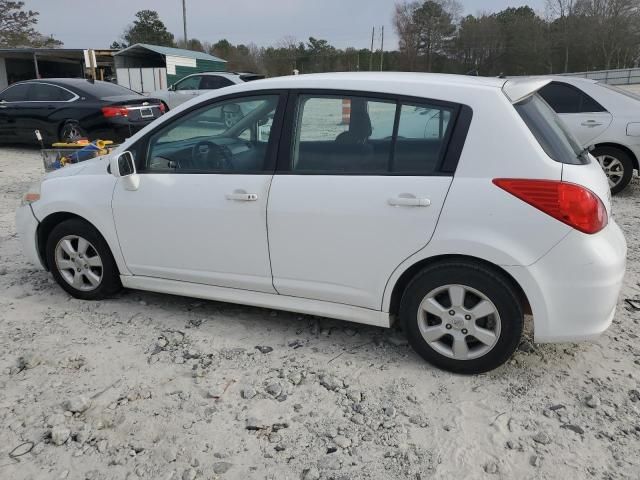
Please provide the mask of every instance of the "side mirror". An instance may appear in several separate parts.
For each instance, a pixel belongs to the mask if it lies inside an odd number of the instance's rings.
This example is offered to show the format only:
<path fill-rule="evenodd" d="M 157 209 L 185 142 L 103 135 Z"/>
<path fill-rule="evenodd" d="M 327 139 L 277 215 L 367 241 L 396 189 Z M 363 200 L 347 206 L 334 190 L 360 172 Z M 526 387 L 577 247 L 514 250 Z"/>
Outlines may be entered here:
<path fill-rule="evenodd" d="M 127 151 L 111 156 L 109 164 L 111 173 L 114 177 L 123 179 L 123 184 L 126 190 L 137 190 L 139 183 L 139 177 L 136 170 L 134 158 L 131 152 Z"/>

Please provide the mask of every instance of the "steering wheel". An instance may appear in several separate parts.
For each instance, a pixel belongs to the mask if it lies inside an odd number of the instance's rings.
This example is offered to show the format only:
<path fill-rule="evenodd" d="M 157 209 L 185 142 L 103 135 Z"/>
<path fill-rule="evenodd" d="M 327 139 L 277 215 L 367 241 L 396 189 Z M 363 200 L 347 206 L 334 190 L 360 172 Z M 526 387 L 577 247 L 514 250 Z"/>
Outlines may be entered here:
<path fill-rule="evenodd" d="M 204 141 L 200 141 L 193 146 L 191 158 L 191 166 L 181 168 L 192 168 L 198 170 L 234 170 L 231 152 L 226 148 L 209 141 Z"/>

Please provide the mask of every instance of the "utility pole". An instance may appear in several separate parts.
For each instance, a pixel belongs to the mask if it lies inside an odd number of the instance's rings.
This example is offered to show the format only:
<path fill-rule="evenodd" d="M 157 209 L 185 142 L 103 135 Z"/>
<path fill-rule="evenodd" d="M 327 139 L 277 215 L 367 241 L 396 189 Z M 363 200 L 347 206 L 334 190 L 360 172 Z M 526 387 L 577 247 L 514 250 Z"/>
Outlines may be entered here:
<path fill-rule="evenodd" d="M 186 0 L 182 0 L 183 14 L 183 27 L 184 35 L 185 49 L 189 48 L 188 47 L 187 27 L 186 12 Z"/>
<path fill-rule="evenodd" d="M 375 29 L 375 25 L 372 30 L 371 45 L 370 52 L 369 71 L 372 71 L 373 67 L 373 49 L 374 41 Z"/>
<path fill-rule="evenodd" d="M 383 69 L 383 65 L 384 47 L 384 26 L 382 26 L 381 29 L 381 45 L 380 64 L 380 71 L 384 70 Z"/>

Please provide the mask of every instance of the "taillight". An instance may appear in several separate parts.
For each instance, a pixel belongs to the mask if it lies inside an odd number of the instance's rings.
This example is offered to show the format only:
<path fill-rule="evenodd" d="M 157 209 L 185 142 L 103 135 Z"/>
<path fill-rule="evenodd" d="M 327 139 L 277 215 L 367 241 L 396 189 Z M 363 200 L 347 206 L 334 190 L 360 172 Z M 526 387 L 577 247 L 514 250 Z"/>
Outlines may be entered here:
<path fill-rule="evenodd" d="M 607 225 L 608 218 L 605 206 L 597 195 L 589 189 L 579 185 L 560 181 L 524 179 L 494 179 L 493 183 L 504 190 L 534 207 L 556 219 L 584 233 L 591 234 L 597 233 Z"/>
<path fill-rule="evenodd" d="M 160 103 L 158 106 L 161 113 L 162 114 L 163 114 L 167 111 L 166 110 L 164 103 Z"/>
<path fill-rule="evenodd" d="M 101 109 L 104 117 L 110 118 L 111 117 L 128 117 L 128 109 L 125 107 L 108 106 L 106 107 L 102 107 Z"/>

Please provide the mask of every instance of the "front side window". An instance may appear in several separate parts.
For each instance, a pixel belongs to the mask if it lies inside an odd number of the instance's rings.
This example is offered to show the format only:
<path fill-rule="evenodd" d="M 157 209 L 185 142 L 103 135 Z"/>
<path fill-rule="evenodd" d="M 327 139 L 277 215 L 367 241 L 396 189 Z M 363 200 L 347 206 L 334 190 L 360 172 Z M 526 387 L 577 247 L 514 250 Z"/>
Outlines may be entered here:
<path fill-rule="evenodd" d="M 8 87 L 0 96 L 0 100 L 7 102 L 17 102 L 26 101 L 31 85 L 29 84 L 19 84 Z"/>
<path fill-rule="evenodd" d="M 588 163 L 588 157 L 583 154 L 578 142 L 566 127 L 562 121 L 542 98 L 537 93 L 514 105 L 516 110 L 532 133 L 549 157 L 561 163 L 574 164 Z"/>
<path fill-rule="evenodd" d="M 355 96 L 336 96 L 300 95 L 298 101 L 294 138 L 291 155 L 292 159 L 291 170 L 297 172 L 336 174 L 343 173 L 370 174 L 404 174 L 427 175 L 436 173 L 440 166 L 448 139 L 454 108 L 426 104 Z"/>
<path fill-rule="evenodd" d="M 197 75 L 195 76 L 188 77 L 182 80 L 175 84 L 175 91 L 186 90 L 198 90 L 201 79 L 201 76 Z"/>
<path fill-rule="evenodd" d="M 147 164 L 144 170 L 149 172 L 204 173 L 239 173 L 260 172 L 266 169 L 269 142 L 274 118 L 279 99 L 278 95 L 264 95 L 224 101 L 201 108 L 176 119 L 151 136 L 148 145 Z"/>

